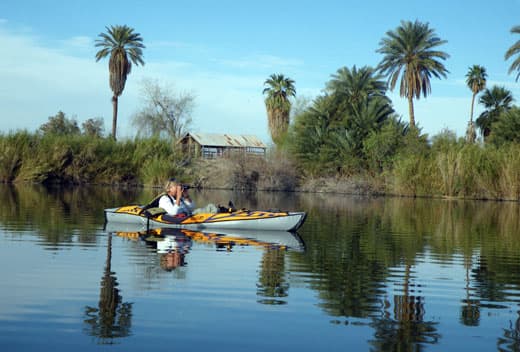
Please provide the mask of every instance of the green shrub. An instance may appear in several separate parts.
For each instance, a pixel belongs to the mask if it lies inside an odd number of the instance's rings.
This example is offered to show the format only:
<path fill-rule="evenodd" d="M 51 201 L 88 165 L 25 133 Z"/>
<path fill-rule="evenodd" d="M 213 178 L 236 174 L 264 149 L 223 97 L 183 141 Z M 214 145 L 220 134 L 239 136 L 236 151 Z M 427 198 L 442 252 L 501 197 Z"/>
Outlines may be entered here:
<path fill-rule="evenodd" d="M 488 141 L 498 146 L 513 142 L 516 143 L 520 143 L 520 108 L 516 107 L 511 108 L 513 109 L 507 111 L 500 114 L 496 122 L 491 125 L 491 132 Z"/>

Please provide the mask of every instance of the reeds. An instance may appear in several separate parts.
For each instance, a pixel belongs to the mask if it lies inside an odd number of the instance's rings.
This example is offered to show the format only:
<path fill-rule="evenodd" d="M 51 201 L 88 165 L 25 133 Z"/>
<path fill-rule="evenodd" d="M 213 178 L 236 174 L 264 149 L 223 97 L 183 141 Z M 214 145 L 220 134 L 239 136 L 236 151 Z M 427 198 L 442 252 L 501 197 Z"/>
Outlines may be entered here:
<path fill-rule="evenodd" d="M 137 139 L 133 140 L 115 141 L 109 138 L 97 138 L 81 135 L 50 135 L 31 134 L 27 132 L 17 132 L 0 135 L 0 182 L 68 183 L 77 184 L 83 183 L 106 184 L 162 184 L 175 170 L 175 160 L 176 156 L 169 141 L 152 139 L 146 140 Z"/>
<path fill-rule="evenodd" d="M 490 145 L 470 144 L 449 134 L 439 135 L 430 146 L 416 137 L 408 143 L 387 161 L 382 170 L 378 171 L 361 169 L 347 177 L 324 167 L 325 172 L 317 175 L 292 159 L 293 155 L 276 153 L 269 154 L 266 159 L 237 157 L 213 162 L 204 162 L 187 158 L 169 140 L 154 138 L 115 141 L 109 138 L 97 138 L 81 135 L 44 135 L 20 131 L 0 135 L 0 182 L 123 184 L 133 184 L 159 186 L 167 179 L 173 176 L 202 187 L 262 190 L 296 190 L 299 185 L 313 185 L 311 190 L 303 186 L 303 190 L 362 194 L 371 193 L 407 196 L 424 196 L 484 199 L 520 200 L 520 144 Z M 334 180 L 334 185 L 320 189 L 319 184 L 328 184 L 319 180 Z M 321 164 L 316 157 L 315 169 L 320 169 Z M 341 187 L 343 181 L 347 187 Z"/>
<path fill-rule="evenodd" d="M 520 146 L 515 144 L 507 145 L 501 147 L 466 144 L 461 141 L 439 149 L 432 148 L 430 155 L 408 155 L 395 160 L 391 173 L 391 182 L 387 185 L 389 191 L 397 195 L 414 196 L 421 196 L 425 195 L 477 199 L 487 199 L 520 200 Z"/>
<path fill-rule="evenodd" d="M 0 134 L 0 182 L 12 182 L 15 178 L 22 164 L 23 157 L 29 147 L 30 147 L 31 137 L 29 133 L 25 131 L 22 131 L 15 134 Z"/>

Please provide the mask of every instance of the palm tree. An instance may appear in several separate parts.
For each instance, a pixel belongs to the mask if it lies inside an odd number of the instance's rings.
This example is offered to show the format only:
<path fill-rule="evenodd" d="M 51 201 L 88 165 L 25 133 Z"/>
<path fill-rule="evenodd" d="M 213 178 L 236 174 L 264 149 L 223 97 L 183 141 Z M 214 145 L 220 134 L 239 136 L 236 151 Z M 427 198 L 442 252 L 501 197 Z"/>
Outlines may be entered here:
<path fill-rule="evenodd" d="M 283 74 L 272 74 L 263 84 L 269 86 L 263 89 L 263 94 L 267 94 L 265 102 L 268 118 L 268 123 L 271 136 L 274 143 L 278 145 L 288 130 L 291 105 L 289 98 L 296 96 L 296 91 L 294 85 L 294 80 L 284 76 Z"/>
<path fill-rule="evenodd" d="M 450 55 L 436 48 L 447 42 L 437 37 L 434 31 L 427 23 L 403 21 L 399 27 L 386 33 L 387 36 L 380 41 L 380 48 L 376 51 L 384 55 L 383 59 L 378 67 L 379 72 L 388 77 L 389 88 L 393 91 L 400 76 L 400 96 L 408 99 L 410 123 L 410 128 L 415 128 L 415 120 L 413 102 L 414 97 L 418 100 L 422 94 L 425 98 L 431 91 L 430 79 L 432 75 L 437 78 L 446 77 L 449 72 L 440 60 L 446 60 Z"/>
<path fill-rule="evenodd" d="M 485 89 L 487 76 L 486 69 L 482 66 L 474 65 L 469 68 L 468 74 L 467 72 L 466 77 L 466 82 L 473 94 L 472 97 L 470 115 L 470 120 L 468 124 L 468 129 L 466 134 L 468 142 L 474 142 L 476 135 L 473 121 L 474 103 L 476 95 L 480 92 Z"/>
<path fill-rule="evenodd" d="M 130 74 L 133 63 L 138 66 L 139 64 L 144 65 L 142 49 L 146 47 L 142 43 L 142 36 L 138 33 L 134 33 L 134 29 L 125 25 L 117 25 L 115 26 L 106 27 L 107 33 L 100 33 L 95 46 L 103 48 L 96 53 L 96 62 L 110 55 L 109 64 L 109 82 L 113 95 L 112 99 L 113 109 L 112 137 L 116 140 L 117 113 L 118 109 L 118 98 L 122 93 L 124 89 L 128 74 Z"/>
<path fill-rule="evenodd" d="M 478 102 L 483 105 L 485 109 L 476 120 L 476 124 L 479 128 L 485 140 L 491 132 L 492 124 L 497 121 L 500 115 L 504 112 L 508 111 L 512 108 L 513 98 L 512 93 L 504 87 L 493 86 L 491 89 L 485 89 Z"/>
<path fill-rule="evenodd" d="M 516 79 L 517 82 L 520 76 L 520 56 L 517 54 L 520 54 L 520 40 L 518 40 L 506 51 L 505 56 L 505 60 L 507 60 L 515 55 L 516 57 L 512 63 L 508 71 L 509 74 L 516 70 L 517 71 L 518 71 L 515 81 Z M 515 26 L 509 31 L 512 33 L 520 34 L 520 26 Z"/>
<path fill-rule="evenodd" d="M 382 76 L 376 73 L 375 69 L 369 66 L 365 66 L 359 69 L 354 65 L 352 69 L 345 67 L 338 69 L 336 74 L 331 75 L 332 79 L 327 84 L 327 89 L 332 93 L 345 97 L 348 103 L 353 106 L 357 106 L 363 102 L 367 101 L 376 96 L 384 97 L 386 92 L 386 83 L 382 80 Z"/>

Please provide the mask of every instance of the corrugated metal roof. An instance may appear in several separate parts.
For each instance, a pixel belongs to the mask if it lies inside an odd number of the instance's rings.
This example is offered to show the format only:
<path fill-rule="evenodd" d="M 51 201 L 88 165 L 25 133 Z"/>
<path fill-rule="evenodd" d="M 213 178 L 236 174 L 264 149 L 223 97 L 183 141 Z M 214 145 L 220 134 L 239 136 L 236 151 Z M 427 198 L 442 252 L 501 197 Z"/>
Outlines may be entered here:
<path fill-rule="evenodd" d="M 201 145 L 207 146 L 230 147 L 247 147 L 266 148 L 265 144 L 254 135 L 241 135 L 221 134 L 199 133 L 187 133 L 181 140 L 185 139 L 186 137 L 191 136 L 195 141 Z"/>

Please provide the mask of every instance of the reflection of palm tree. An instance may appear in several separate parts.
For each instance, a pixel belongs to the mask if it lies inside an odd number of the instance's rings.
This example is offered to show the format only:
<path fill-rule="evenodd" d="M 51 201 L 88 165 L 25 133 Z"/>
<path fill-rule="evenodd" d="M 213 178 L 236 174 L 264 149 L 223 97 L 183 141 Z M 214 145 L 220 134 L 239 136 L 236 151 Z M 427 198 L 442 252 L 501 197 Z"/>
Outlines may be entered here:
<path fill-rule="evenodd" d="M 110 232 L 108 235 L 107 258 L 103 277 L 101 283 L 100 298 L 98 308 L 87 306 L 85 310 L 86 317 L 85 322 L 90 328 L 87 334 L 99 337 L 101 344 L 108 344 L 113 343 L 113 338 L 125 337 L 130 335 L 131 320 L 132 312 L 132 304 L 127 302 L 122 303 L 122 297 L 119 293 L 118 284 L 115 275 L 111 270 L 111 256 L 112 238 Z"/>
<path fill-rule="evenodd" d="M 410 290 L 410 276 L 411 266 L 407 263 L 405 266 L 405 272 L 403 288 L 403 295 L 398 295 L 394 296 L 394 314 L 397 321 L 403 322 L 418 321 L 422 321 L 424 317 L 424 307 L 423 298 L 420 296 L 410 296 L 409 292 Z"/>
<path fill-rule="evenodd" d="M 440 336 L 437 332 L 434 322 L 425 322 L 424 317 L 425 313 L 423 297 L 410 295 L 410 264 L 406 263 L 405 268 L 403 290 L 403 294 L 394 296 L 394 320 L 387 317 L 380 319 L 375 319 L 372 325 L 374 327 L 376 340 L 370 342 L 380 350 L 404 351 L 413 350 L 420 350 L 421 344 L 435 344 Z"/>
<path fill-rule="evenodd" d="M 464 264 L 466 271 L 466 288 L 465 286 L 466 294 L 466 299 L 462 302 L 466 304 L 462 306 L 461 311 L 461 323 L 467 326 L 479 326 L 480 313 L 479 300 L 472 300 L 470 296 L 470 277 L 469 272 L 472 265 L 472 259 L 470 255 L 469 258 L 465 258 Z"/>
<path fill-rule="evenodd" d="M 259 277 L 259 282 L 257 285 L 257 294 L 269 299 L 262 299 L 260 303 L 273 304 L 282 304 L 286 302 L 275 299 L 285 297 L 286 297 L 289 286 L 284 277 L 285 269 L 285 252 L 276 248 L 267 248 L 262 259 L 261 270 Z"/>

